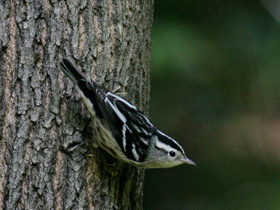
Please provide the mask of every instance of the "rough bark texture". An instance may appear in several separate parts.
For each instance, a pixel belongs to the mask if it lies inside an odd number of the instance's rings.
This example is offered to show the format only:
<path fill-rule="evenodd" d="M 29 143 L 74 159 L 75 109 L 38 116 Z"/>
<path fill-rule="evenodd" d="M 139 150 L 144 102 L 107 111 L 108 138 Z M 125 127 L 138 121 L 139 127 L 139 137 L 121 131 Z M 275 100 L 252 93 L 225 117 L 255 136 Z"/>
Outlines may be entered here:
<path fill-rule="evenodd" d="M 118 162 L 115 174 L 108 173 L 100 159 L 100 151 L 92 148 L 89 129 L 89 115 L 72 83 L 61 72 L 58 68 L 58 62 L 64 56 L 71 57 L 83 70 L 84 74 L 110 89 L 119 88 L 119 92 L 126 92 L 128 100 L 139 106 L 146 113 L 148 104 L 151 34 L 153 4 L 152 0 L 83 0 L 79 1 L 33 0 L 0 0 L 0 183 L 0 209 L 142 209 L 142 196 L 144 171 Z"/>

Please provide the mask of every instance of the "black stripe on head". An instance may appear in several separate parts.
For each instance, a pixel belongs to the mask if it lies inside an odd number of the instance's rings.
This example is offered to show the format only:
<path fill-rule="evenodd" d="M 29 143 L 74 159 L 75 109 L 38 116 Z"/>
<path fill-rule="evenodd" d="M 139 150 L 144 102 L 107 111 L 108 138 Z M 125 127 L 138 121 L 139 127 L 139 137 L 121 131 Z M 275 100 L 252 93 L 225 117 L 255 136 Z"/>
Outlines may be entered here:
<path fill-rule="evenodd" d="M 166 135 L 159 131 L 156 131 L 156 134 L 160 142 L 161 142 L 173 148 L 174 148 L 179 151 L 184 155 L 185 155 L 184 151 L 180 145 L 174 140 L 170 137 Z"/>

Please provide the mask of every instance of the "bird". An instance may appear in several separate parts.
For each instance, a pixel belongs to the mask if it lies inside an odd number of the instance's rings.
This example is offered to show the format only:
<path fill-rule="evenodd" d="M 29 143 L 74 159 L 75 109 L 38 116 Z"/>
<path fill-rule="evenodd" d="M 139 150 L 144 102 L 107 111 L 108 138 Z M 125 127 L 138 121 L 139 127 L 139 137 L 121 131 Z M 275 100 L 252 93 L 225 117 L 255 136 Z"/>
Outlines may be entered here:
<path fill-rule="evenodd" d="M 63 58 L 60 63 L 61 69 L 66 76 L 70 78 L 77 88 L 77 90 L 86 106 L 90 114 L 92 121 L 92 131 L 94 142 L 93 144 L 101 148 L 119 161 L 125 162 L 137 167 L 146 169 L 153 168 L 169 168 L 183 164 L 197 165 L 186 156 L 182 146 L 173 139 L 156 128 L 156 127 L 137 107 L 118 95 L 97 84 L 95 81 L 86 79 L 72 62 L 69 58 Z"/>

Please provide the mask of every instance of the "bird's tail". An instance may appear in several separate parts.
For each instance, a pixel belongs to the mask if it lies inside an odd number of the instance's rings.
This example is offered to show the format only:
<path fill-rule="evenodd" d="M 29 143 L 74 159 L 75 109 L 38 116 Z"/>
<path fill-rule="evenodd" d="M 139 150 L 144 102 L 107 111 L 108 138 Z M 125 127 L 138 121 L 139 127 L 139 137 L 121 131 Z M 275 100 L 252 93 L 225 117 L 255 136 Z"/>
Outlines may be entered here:
<path fill-rule="evenodd" d="M 83 80 L 86 81 L 85 77 L 84 77 L 70 60 L 66 58 L 63 58 L 63 59 L 60 63 L 61 68 L 64 73 L 77 85 Z"/>
<path fill-rule="evenodd" d="M 98 103 L 96 99 L 96 88 L 100 88 L 99 87 L 94 81 L 90 80 L 86 80 L 86 78 L 80 73 L 78 69 L 69 59 L 65 58 L 63 58 L 63 59 L 60 63 L 62 71 L 72 80 L 77 87 L 79 92 L 89 111 L 93 118 L 96 115 L 103 119 L 103 117 L 102 113 L 98 105 Z"/>

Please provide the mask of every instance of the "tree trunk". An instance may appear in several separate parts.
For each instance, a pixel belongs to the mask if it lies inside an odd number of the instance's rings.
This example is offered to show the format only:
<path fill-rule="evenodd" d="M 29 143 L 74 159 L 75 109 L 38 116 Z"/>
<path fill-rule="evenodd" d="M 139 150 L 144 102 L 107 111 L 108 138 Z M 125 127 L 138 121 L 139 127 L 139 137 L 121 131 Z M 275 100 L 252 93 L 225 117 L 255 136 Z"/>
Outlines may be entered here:
<path fill-rule="evenodd" d="M 148 106 L 152 15 L 153 11 L 153 1 L 133 0 L 116 1 L 112 0 L 83 0 L 79 1 L 33 0 L 0 0 L 0 184 L 0 209 L 136 209 L 142 209 L 142 199 L 144 171 L 122 163 L 118 163 L 117 171 L 113 174 L 107 171 L 104 163 L 100 158 L 100 150 L 94 149 L 91 145 L 92 140 L 90 136 L 89 115 L 72 83 L 60 72 L 58 63 L 63 56 L 70 57 L 83 69 L 83 74 L 96 80 L 100 84 L 112 90 L 119 87 L 119 92 L 126 92 L 128 100 L 137 105 L 146 113 Z"/>

